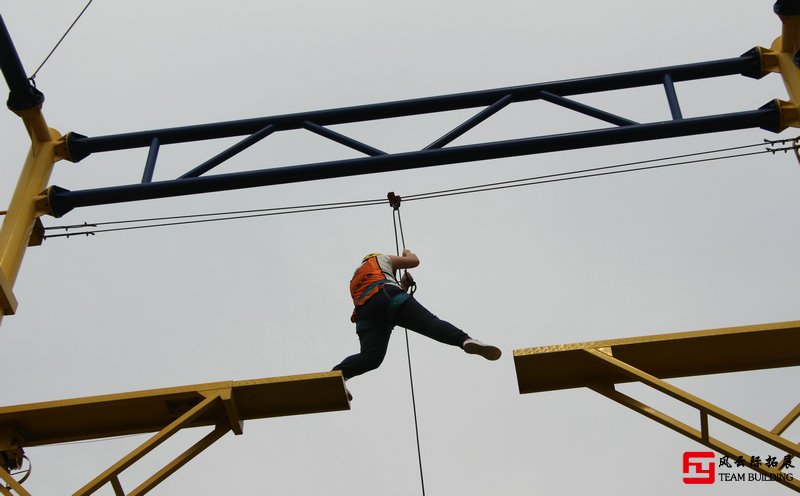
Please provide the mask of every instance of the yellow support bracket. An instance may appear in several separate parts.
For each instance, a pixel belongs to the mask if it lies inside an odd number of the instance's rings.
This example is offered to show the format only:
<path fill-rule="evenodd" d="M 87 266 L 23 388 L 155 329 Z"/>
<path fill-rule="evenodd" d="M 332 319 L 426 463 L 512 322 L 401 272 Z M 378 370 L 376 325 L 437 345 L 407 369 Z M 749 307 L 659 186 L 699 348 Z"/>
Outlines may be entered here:
<path fill-rule="evenodd" d="M 133 490 L 126 496 L 139 496 L 145 494 L 158 484 L 164 480 L 224 435 L 231 430 L 229 425 L 220 424 L 212 431 L 185 451 L 164 467 Z"/>
<path fill-rule="evenodd" d="M 0 323 L 3 316 L 14 314 L 17 304 L 12 292 L 27 247 L 41 244 L 43 231 L 39 217 L 49 213 L 49 205 L 41 200 L 42 192 L 46 190 L 55 162 L 64 159 L 64 138 L 55 130 L 48 127 L 40 106 L 16 112 L 22 119 L 31 140 L 31 146 L 9 206 L 5 213 L 0 231 L 0 272 L 3 276 L 0 291 Z"/>
<path fill-rule="evenodd" d="M 778 435 L 782 434 L 790 425 L 800 417 L 800 403 L 798 403 L 793 410 L 788 413 L 776 426 L 771 432 Z"/>
<path fill-rule="evenodd" d="M 17 301 L 12 289 L 11 285 L 1 270 L 0 271 L 0 308 L 4 315 L 12 315 L 16 313 Z"/>
<path fill-rule="evenodd" d="M 770 48 L 757 47 L 761 60 L 761 68 L 762 76 L 771 73 L 777 73 L 781 75 L 790 98 L 789 102 L 779 101 L 781 112 L 781 128 L 794 127 L 800 127 L 800 68 L 798 64 L 800 60 L 800 15 L 795 14 L 791 9 L 779 10 L 778 14 L 782 24 L 782 33 L 773 43 Z"/>
<path fill-rule="evenodd" d="M 800 456 L 800 445 L 780 436 L 800 415 L 800 403 L 771 430 L 765 429 L 666 382 L 665 378 L 736 372 L 800 365 L 800 321 L 787 322 L 628 338 L 514 350 L 514 360 L 520 394 L 580 387 L 586 387 L 708 447 L 735 459 L 753 460 L 741 451 L 710 435 L 709 416 L 784 452 L 791 458 Z M 658 410 L 616 390 L 615 384 L 639 382 L 696 409 L 699 414 L 699 429 L 689 426 Z M 774 468 L 749 463 L 753 469 L 800 493 L 800 481 L 787 476 L 781 466 Z"/>
<path fill-rule="evenodd" d="M 17 496 L 31 496 L 31 494 L 20 485 L 11 475 L 11 474 L 2 467 L 0 467 L 0 479 L 5 482 L 8 487 L 0 486 L 1 493 L 6 496 L 14 496 L 14 493 L 10 492 L 10 490 L 14 490 Z"/>
<path fill-rule="evenodd" d="M 228 388 L 220 391 L 217 393 L 221 401 L 227 417 L 230 423 L 229 429 L 233 431 L 235 435 L 241 435 L 243 432 L 243 421 L 236 405 L 236 403 L 232 396 L 232 388 Z"/>
<path fill-rule="evenodd" d="M 669 383 L 643 371 L 611 356 L 599 350 L 587 349 L 585 352 L 602 361 L 616 368 L 633 379 L 696 409 L 704 416 L 710 415 L 727 424 L 795 456 L 800 456 L 800 446 L 796 443 L 785 440 L 769 431 L 718 407 Z M 708 432 L 704 431 L 702 437 L 707 438 Z M 704 423 L 708 423 L 706 418 Z"/>
<path fill-rule="evenodd" d="M 229 381 L 21 405 L 0 408 L 0 461 L 21 456 L 23 447 L 39 446 L 77 440 L 99 439 L 128 434 L 155 432 L 150 438 L 74 493 L 75 496 L 87 496 L 110 484 L 116 496 L 137 496 L 145 494 L 228 432 L 242 434 L 244 420 L 350 409 L 341 372 L 330 372 L 240 381 Z M 120 474 L 182 429 L 213 425 L 213 430 L 172 460 L 132 491 L 126 494 L 119 479 Z M 0 476 L 5 480 L 11 477 L 5 469 L 11 468 L 0 463 Z M 20 496 L 29 494 L 17 491 Z"/>
<path fill-rule="evenodd" d="M 210 409 L 220 397 L 216 396 L 209 396 L 161 430 L 141 445 L 73 494 L 76 496 L 89 496 L 114 479 L 119 484 L 118 477 L 120 473 L 182 429 L 190 425 L 192 421 Z"/>
<path fill-rule="evenodd" d="M 739 459 L 752 461 L 751 457 L 744 452 L 729 445 L 716 438 L 710 436 L 708 426 L 708 418 L 709 412 L 700 409 L 701 421 L 701 429 L 697 429 L 674 418 L 654 408 L 616 390 L 611 386 L 607 385 L 603 386 L 596 385 L 589 387 L 594 391 L 683 435 L 718 452 L 735 460 Z M 748 463 L 748 467 L 755 471 L 765 475 L 795 491 L 800 493 L 800 481 L 788 477 L 781 471 L 781 467 L 771 468 L 761 464 L 754 466 Z M 715 407 L 716 411 L 721 413 L 725 411 Z"/>

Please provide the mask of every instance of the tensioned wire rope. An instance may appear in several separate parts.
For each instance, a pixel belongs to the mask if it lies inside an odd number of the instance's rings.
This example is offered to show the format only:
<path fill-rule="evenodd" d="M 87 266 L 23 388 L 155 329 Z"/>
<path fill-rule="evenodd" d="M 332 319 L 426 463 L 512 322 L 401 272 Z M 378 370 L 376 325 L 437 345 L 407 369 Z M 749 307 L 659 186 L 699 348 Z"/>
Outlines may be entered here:
<path fill-rule="evenodd" d="M 617 164 L 510 180 L 407 195 L 402 198 L 406 201 L 416 201 L 474 193 L 568 181 L 595 178 L 633 172 L 649 171 L 678 166 L 733 159 L 792 150 L 797 151 L 799 138 L 793 138 L 745 145 Z M 385 199 L 370 199 L 316 204 L 206 213 L 132 219 L 45 227 L 45 231 L 64 230 L 66 233 L 45 235 L 44 239 L 102 233 L 223 221 L 343 209 L 378 205 L 387 203 Z M 790 146 L 708 157 L 708 155 L 737 151 L 767 145 L 783 144 L 793 142 Z M 121 226 L 98 229 L 85 230 L 91 228 L 97 228 L 102 226 Z M 659 164 L 657 162 L 678 161 Z"/>
<path fill-rule="evenodd" d="M 35 78 L 39 72 L 48 61 L 73 28 L 81 18 L 84 14 L 91 4 L 93 0 L 89 0 L 87 4 L 83 8 L 75 19 L 42 62 L 30 77 L 28 78 L 35 87 Z"/>

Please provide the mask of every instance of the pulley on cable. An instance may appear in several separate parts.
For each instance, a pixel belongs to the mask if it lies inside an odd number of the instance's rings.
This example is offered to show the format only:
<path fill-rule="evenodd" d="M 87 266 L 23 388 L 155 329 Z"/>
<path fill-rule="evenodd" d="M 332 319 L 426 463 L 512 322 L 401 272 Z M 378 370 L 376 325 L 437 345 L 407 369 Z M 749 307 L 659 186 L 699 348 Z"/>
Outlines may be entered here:
<path fill-rule="evenodd" d="M 402 199 L 393 192 L 388 192 L 387 197 L 390 205 L 393 209 L 393 221 L 395 236 L 396 251 L 398 256 L 401 254 L 398 242 L 398 224 L 399 226 L 399 233 L 403 251 L 406 250 L 405 238 L 403 232 L 402 221 L 399 210 Z M 400 285 L 412 296 L 416 290 L 416 283 L 410 273 L 408 273 L 407 269 L 403 269 L 403 276 L 401 282 L 405 283 Z"/>

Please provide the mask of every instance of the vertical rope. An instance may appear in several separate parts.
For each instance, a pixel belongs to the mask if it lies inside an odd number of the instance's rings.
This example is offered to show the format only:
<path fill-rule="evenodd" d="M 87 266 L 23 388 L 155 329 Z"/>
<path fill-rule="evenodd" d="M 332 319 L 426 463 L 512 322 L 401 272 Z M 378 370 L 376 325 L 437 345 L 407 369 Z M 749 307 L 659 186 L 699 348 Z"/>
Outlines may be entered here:
<path fill-rule="evenodd" d="M 415 431 L 417 448 L 420 479 L 422 491 L 422 495 L 425 496 L 425 488 L 421 452 L 417 412 L 411 358 L 410 347 L 407 327 L 405 330 L 405 339 L 407 350 L 407 355 L 409 375 Z M 401 256 L 399 240 L 402 240 L 402 249 L 406 249 L 401 219 L 398 205 L 393 208 L 393 221 L 395 236 L 395 240 L 397 255 Z M 398 238 L 398 223 L 400 237 Z"/>

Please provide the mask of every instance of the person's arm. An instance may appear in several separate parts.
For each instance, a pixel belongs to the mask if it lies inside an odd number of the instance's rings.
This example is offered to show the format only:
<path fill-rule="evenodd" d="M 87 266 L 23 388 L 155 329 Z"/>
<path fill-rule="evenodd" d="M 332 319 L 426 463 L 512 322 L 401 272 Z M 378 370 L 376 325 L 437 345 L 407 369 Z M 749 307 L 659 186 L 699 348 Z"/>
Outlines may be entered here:
<path fill-rule="evenodd" d="M 420 263 L 418 256 L 409 250 L 404 249 L 401 256 L 388 255 L 389 259 L 392 264 L 393 269 L 397 270 L 402 269 L 407 269 L 417 267 Z"/>

